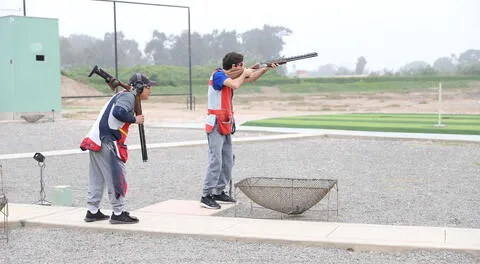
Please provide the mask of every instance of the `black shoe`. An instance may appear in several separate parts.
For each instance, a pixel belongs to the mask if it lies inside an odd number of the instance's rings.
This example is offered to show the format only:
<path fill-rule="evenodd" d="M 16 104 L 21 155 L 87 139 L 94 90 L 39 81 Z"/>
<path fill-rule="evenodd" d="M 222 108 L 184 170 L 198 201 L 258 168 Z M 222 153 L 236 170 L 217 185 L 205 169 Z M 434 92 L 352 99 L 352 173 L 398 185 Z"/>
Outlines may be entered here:
<path fill-rule="evenodd" d="M 115 215 L 112 211 L 112 215 L 110 219 L 110 223 L 113 224 L 134 224 L 139 222 L 139 220 L 137 217 L 131 216 L 130 217 L 129 212 L 124 211 L 119 215 Z"/>
<path fill-rule="evenodd" d="M 200 205 L 203 207 L 210 209 L 219 209 L 222 207 L 211 197 L 213 196 L 207 195 L 209 196 L 204 196 L 201 198 Z"/>
<path fill-rule="evenodd" d="M 223 192 L 219 195 L 212 195 L 213 199 L 218 202 L 223 203 L 236 203 L 236 200 L 231 197 L 224 192 L 222 191 Z"/>
<path fill-rule="evenodd" d="M 91 222 L 104 220 L 108 220 L 110 216 L 103 214 L 99 209 L 96 214 L 92 214 L 88 209 L 87 212 L 85 219 L 84 217 L 84 221 L 87 222 Z"/>

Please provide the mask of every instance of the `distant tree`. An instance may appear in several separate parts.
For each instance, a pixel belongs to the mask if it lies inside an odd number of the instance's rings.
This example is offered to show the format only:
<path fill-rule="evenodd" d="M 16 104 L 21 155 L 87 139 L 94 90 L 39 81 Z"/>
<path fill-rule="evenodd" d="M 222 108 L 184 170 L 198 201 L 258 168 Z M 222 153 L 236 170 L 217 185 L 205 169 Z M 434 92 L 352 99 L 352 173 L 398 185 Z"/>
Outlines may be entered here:
<path fill-rule="evenodd" d="M 373 77 L 379 76 L 383 74 L 382 73 L 381 71 L 373 71 L 369 73 L 368 76 Z"/>
<path fill-rule="evenodd" d="M 437 72 L 432 66 L 428 65 L 424 69 L 418 74 L 423 75 L 436 75 L 437 73 Z"/>
<path fill-rule="evenodd" d="M 184 66 L 188 66 L 188 33 L 186 30 L 181 33 L 181 35 L 174 35 L 170 36 L 171 47 L 170 50 L 171 55 L 172 59 L 171 64 L 173 65 Z"/>
<path fill-rule="evenodd" d="M 168 39 L 165 33 L 159 32 L 158 30 L 154 30 L 152 34 L 152 38 L 146 45 L 144 51 L 147 59 L 154 64 L 160 65 L 163 64 L 170 64 L 171 59 L 169 50 L 167 48 L 167 43 Z"/>
<path fill-rule="evenodd" d="M 97 64 L 103 67 L 114 67 L 115 63 L 114 34 L 112 33 L 106 33 L 103 40 L 86 35 L 71 35 L 68 37 L 60 37 L 61 68 L 71 68 L 85 66 L 89 66 Z M 144 63 L 142 52 L 139 50 L 137 41 L 126 39 L 124 34 L 121 32 L 117 32 L 117 41 L 118 61 L 120 65 L 128 67 Z"/>
<path fill-rule="evenodd" d="M 223 30 L 223 31 L 214 30 L 211 34 L 203 35 L 206 42 L 206 50 L 204 54 L 209 57 L 209 63 L 218 65 L 221 60 L 225 54 L 232 51 L 243 52 L 242 44 L 240 42 L 240 37 L 235 30 L 231 31 L 227 31 Z"/>
<path fill-rule="evenodd" d="M 93 64 L 98 64 L 103 66 L 101 67 L 113 67 L 113 62 L 114 52 L 113 47 L 105 47 L 103 40 L 88 35 L 80 34 L 74 34 L 67 37 L 60 37 L 60 44 L 61 66 L 64 69 L 86 66 L 90 66 Z"/>
<path fill-rule="evenodd" d="M 344 66 L 340 66 L 337 70 L 335 74 L 336 75 L 340 76 L 345 75 L 350 75 L 352 73 L 348 68 Z"/>
<path fill-rule="evenodd" d="M 421 61 L 414 61 L 409 63 L 404 66 L 399 70 L 400 74 L 405 75 L 422 75 L 426 70 L 428 73 L 429 69 L 429 66 L 431 69 L 431 67 L 427 62 Z"/>
<path fill-rule="evenodd" d="M 356 74 L 359 75 L 363 74 L 365 67 L 367 63 L 366 58 L 362 56 L 357 59 L 357 61 L 355 71 Z"/>
<path fill-rule="evenodd" d="M 318 71 L 317 71 L 319 76 L 333 76 L 336 74 L 337 70 L 338 67 L 335 65 L 330 63 L 330 64 L 321 65 L 318 69 Z"/>
<path fill-rule="evenodd" d="M 209 63 L 211 59 L 211 56 L 209 56 L 209 50 L 208 43 L 205 42 L 203 36 L 196 32 L 193 32 L 190 37 L 191 41 L 191 55 L 192 65 L 205 65 Z"/>
<path fill-rule="evenodd" d="M 470 65 L 479 64 L 480 62 L 480 50 L 470 49 L 464 52 L 459 55 L 458 60 L 459 64 L 464 65 Z"/>
<path fill-rule="evenodd" d="M 460 73 L 467 74 L 480 74 L 480 50 L 470 49 L 460 54 L 458 58 L 458 70 Z"/>
<path fill-rule="evenodd" d="M 204 65 L 208 64 L 211 59 L 209 55 L 211 54 L 210 49 L 207 42 L 205 42 L 203 36 L 196 32 L 195 32 L 190 35 L 191 55 L 191 59 L 192 65 Z M 188 66 L 188 31 L 183 31 L 181 35 L 177 36 L 172 36 L 171 46 L 170 51 L 172 60 L 171 65 Z"/>
<path fill-rule="evenodd" d="M 70 69 L 76 66 L 76 53 L 69 39 L 65 37 L 60 37 L 60 50 L 61 68 L 64 69 Z"/>
<path fill-rule="evenodd" d="M 243 49 L 242 52 L 246 55 L 248 59 L 253 60 L 259 60 L 272 59 L 280 57 L 280 54 L 283 49 L 284 44 L 283 37 L 291 34 L 293 32 L 289 29 L 284 27 L 278 26 L 274 26 L 264 25 L 262 29 L 253 29 L 241 34 L 242 44 Z"/>
<path fill-rule="evenodd" d="M 143 55 L 138 46 L 138 44 L 135 40 L 126 38 L 123 32 L 119 31 L 117 34 L 117 52 L 118 64 L 125 67 L 130 67 L 141 64 L 144 64 L 145 62 Z M 113 32 L 111 33 L 106 33 L 104 37 L 104 43 L 99 45 L 107 52 L 112 47 L 114 47 L 115 36 Z M 114 56 L 112 60 L 114 62 Z"/>
<path fill-rule="evenodd" d="M 191 33 L 190 38 L 192 66 L 199 65 L 218 64 L 227 52 L 234 51 L 243 53 L 246 57 L 247 63 L 251 63 L 281 57 L 280 53 L 283 49 L 284 44 L 283 37 L 293 33 L 290 29 L 284 27 L 264 25 L 262 29 L 253 29 L 238 35 L 236 31 L 221 31 L 215 30 L 210 34 L 201 35 L 195 32 Z M 150 41 L 146 44 L 145 49 L 141 51 L 137 42 L 132 39 L 128 39 L 121 31 L 117 33 L 117 41 L 118 61 L 121 66 L 131 67 L 140 64 L 155 64 L 188 66 L 189 37 L 188 32 L 184 31 L 178 35 L 169 35 L 155 30 Z M 73 35 L 60 38 L 62 68 L 72 68 L 82 66 L 89 66 L 96 64 L 106 67 L 113 67 L 115 62 L 114 33 L 105 33 L 103 40 L 86 35 Z M 277 72 L 285 71 L 284 67 Z"/>
<path fill-rule="evenodd" d="M 441 73 L 446 73 L 451 74 L 455 72 L 456 70 L 456 65 L 455 65 L 453 60 L 452 57 L 439 57 L 433 64 L 433 69 L 438 72 Z"/>
<path fill-rule="evenodd" d="M 382 75 L 387 76 L 391 76 L 395 75 L 395 74 L 393 70 L 393 69 L 384 68 L 382 71 L 383 72 Z"/>

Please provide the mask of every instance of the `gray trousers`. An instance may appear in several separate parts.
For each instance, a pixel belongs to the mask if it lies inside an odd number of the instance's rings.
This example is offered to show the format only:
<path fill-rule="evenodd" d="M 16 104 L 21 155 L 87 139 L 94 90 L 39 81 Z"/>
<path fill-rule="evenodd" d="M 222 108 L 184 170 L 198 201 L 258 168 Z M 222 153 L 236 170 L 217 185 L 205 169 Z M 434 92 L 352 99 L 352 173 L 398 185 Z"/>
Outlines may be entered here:
<path fill-rule="evenodd" d="M 107 188 L 108 193 L 108 197 L 112 206 L 113 213 L 119 214 L 124 211 L 125 201 L 124 197 L 120 196 L 117 200 L 115 193 L 112 176 L 115 173 L 123 173 L 125 176 L 125 164 L 117 156 L 114 147 L 113 142 L 109 141 L 102 141 L 102 146 L 101 150 L 97 152 L 93 151 L 89 151 L 90 162 L 89 171 L 89 179 L 87 201 L 87 209 L 92 212 L 98 211 L 105 187 Z"/>
<path fill-rule="evenodd" d="M 207 133 L 208 145 L 208 165 L 203 188 L 203 196 L 212 195 L 217 195 L 221 193 L 231 181 L 232 176 L 233 158 L 231 135 L 223 135 L 218 132 L 218 126 L 216 125 L 211 133 Z"/>

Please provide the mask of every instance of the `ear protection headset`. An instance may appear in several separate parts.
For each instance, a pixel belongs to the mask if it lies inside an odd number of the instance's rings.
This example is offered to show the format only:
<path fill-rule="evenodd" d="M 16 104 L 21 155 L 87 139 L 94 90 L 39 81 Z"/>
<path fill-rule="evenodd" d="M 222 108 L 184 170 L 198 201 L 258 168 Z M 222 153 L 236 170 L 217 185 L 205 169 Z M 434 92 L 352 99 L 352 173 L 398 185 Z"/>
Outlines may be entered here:
<path fill-rule="evenodd" d="M 142 81 L 142 79 L 140 73 L 136 73 L 136 80 L 133 84 L 134 89 L 136 90 L 137 94 L 141 94 L 143 91 L 145 87 L 145 85 Z"/>

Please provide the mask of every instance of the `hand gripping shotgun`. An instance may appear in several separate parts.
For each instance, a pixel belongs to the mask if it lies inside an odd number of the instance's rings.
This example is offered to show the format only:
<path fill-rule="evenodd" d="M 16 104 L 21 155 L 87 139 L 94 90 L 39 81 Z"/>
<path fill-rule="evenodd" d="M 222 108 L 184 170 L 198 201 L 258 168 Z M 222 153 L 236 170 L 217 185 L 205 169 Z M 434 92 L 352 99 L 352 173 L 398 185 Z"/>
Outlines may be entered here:
<path fill-rule="evenodd" d="M 118 80 L 108 73 L 101 68 L 95 65 L 88 77 L 90 77 L 94 74 L 96 74 L 103 78 L 108 85 L 112 90 L 112 91 L 116 91 L 116 88 L 120 86 L 129 91 L 131 90 L 131 86 L 122 82 Z M 143 163 L 144 162 L 148 161 L 148 157 L 146 145 L 144 128 L 143 124 L 138 124 L 139 130 L 141 149 Z M 142 109 L 141 105 L 140 94 L 137 93 L 135 96 L 135 107 L 134 112 L 135 110 L 136 115 L 142 115 Z"/>
<path fill-rule="evenodd" d="M 260 63 L 260 68 L 267 67 L 271 67 L 274 63 L 281 65 L 281 64 L 285 64 L 288 62 L 305 59 L 315 57 L 319 55 L 315 52 L 312 53 L 308 53 L 303 55 L 288 57 L 281 58 L 272 60 L 265 62 Z"/>

